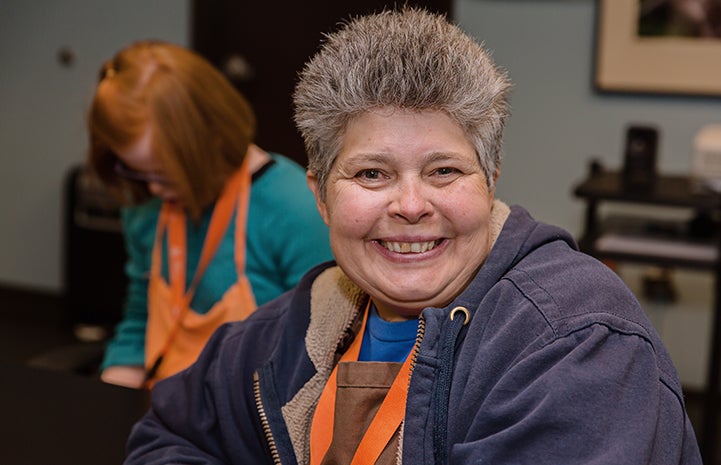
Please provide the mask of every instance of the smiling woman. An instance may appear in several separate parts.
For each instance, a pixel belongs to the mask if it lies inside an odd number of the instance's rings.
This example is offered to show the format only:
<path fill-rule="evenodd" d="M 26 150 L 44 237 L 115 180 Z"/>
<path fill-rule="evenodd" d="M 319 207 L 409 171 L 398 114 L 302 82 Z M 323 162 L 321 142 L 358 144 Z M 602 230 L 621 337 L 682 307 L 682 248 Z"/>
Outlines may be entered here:
<path fill-rule="evenodd" d="M 387 321 L 417 317 L 423 308 L 432 306 L 441 307 L 447 304 L 466 287 L 489 252 L 491 241 L 489 220 L 493 197 L 475 150 L 458 124 L 443 112 L 381 109 L 367 112 L 351 120 L 346 128 L 334 168 L 328 175 L 324 195 L 320 195 L 317 178 L 313 173 L 309 176 L 311 188 L 318 198 L 321 214 L 330 228 L 333 253 L 339 265 L 350 278 L 371 294 L 378 313 Z"/>
<path fill-rule="evenodd" d="M 243 321 L 222 327 L 189 370 L 156 386 L 152 408 L 130 435 L 128 463 L 197 463 L 399 464 L 641 464 L 701 464 L 698 448 L 683 402 L 683 395 L 669 356 L 633 294 L 607 266 L 580 252 L 568 231 L 536 221 L 522 206 L 510 207 L 495 197 L 503 130 L 508 114 L 509 80 L 481 45 L 444 17 L 407 7 L 349 20 L 331 34 L 301 72 L 294 96 L 296 123 L 303 136 L 309 157 L 308 181 L 329 231 L 335 261 L 317 266 L 289 293 Z"/>

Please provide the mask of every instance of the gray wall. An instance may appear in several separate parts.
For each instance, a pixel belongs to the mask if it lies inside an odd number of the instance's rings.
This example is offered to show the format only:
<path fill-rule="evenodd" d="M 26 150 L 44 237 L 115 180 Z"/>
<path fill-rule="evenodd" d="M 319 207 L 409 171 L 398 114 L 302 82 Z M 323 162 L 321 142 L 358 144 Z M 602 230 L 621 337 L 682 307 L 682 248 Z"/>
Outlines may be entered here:
<path fill-rule="evenodd" d="M 121 2 L 90 0 L 1 0 L 0 8 L 0 284 L 42 289 L 55 292 L 61 290 L 61 206 L 63 181 L 70 167 L 83 161 L 86 148 L 85 112 L 101 62 L 130 41 L 153 37 L 187 45 L 189 38 L 189 2 L 184 0 L 125 0 Z M 75 64 L 69 68 L 61 66 L 56 56 L 63 46 L 75 51 Z"/>

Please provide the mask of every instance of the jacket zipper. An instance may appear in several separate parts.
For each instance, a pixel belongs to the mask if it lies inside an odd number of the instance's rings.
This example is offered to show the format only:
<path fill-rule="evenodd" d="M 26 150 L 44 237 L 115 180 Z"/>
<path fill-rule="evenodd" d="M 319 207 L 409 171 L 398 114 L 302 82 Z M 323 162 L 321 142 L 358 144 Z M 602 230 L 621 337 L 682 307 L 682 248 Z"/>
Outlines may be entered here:
<path fill-rule="evenodd" d="M 418 329 L 415 343 L 412 352 L 411 368 L 408 381 L 410 387 L 410 379 L 412 376 L 420 349 L 420 346 L 425 334 L 425 317 L 420 314 L 418 324 Z M 396 460 L 397 465 L 402 465 L 403 439 L 403 427 L 401 427 L 400 436 L 400 445 L 397 451 Z"/>
<path fill-rule="evenodd" d="M 263 430 L 274 464 L 278 465 L 282 465 L 275 440 L 272 433 L 264 408 L 262 404 L 260 392 L 259 377 L 258 373 L 254 371 L 253 378 L 253 382 L 254 398 L 259 415 Z"/>
<path fill-rule="evenodd" d="M 447 429 L 450 391 L 451 385 L 456 341 L 462 329 L 470 320 L 470 313 L 466 308 L 459 306 L 450 311 L 450 323 L 443 339 L 439 355 L 439 369 L 434 396 L 435 413 L 434 418 L 434 431 L 433 435 L 435 464 L 442 465 L 447 463 Z"/>
<path fill-rule="evenodd" d="M 425 334 L 425 317 L 422 315 L 419 316 L 417 335 L 413 350 L 413 355 L 411 363 L 411 374 L 408 376 L 412 376 L 412 373 L 415 366 L 420 349 L 420 346 Z"/>

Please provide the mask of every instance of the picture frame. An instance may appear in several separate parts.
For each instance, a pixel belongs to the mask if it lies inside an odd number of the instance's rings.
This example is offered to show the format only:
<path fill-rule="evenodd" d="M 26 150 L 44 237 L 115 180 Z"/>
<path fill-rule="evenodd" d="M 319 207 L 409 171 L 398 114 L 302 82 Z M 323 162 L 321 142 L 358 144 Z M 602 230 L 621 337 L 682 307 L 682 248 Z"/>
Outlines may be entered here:
<path fill-rule="evenodd" d="M 596 0 L 596 39 L 594 85 L 600 91 L 619 92 L 706 95 L 713 96 L 721 95 L 721 37 L 658 33 L 648 34 L 648 25 L 642 30 L 642 21 L 648 16 L 641 16 L 645 0 Z"/>

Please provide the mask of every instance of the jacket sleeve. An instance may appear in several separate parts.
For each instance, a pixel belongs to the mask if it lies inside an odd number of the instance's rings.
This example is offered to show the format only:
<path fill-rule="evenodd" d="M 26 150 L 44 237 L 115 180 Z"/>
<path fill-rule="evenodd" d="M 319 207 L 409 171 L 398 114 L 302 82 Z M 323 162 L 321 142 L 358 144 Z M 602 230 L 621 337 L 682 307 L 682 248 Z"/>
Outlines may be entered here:
<path fill-rule="evenodd" d="M 475 397 L 469 392 L 456 401 L 467 404 L 461 410 L 472 413 L 462 427 L 450 432 L 452 438 L 449 463 L 460 464 L 492 463 L 521 464 L 592 464 L 596 465 L 645 464 L 700 464 L 701 460 L 692 427 L 686 414 L 675 374 L 662 372 L 654 347 L 640 335 L 616 332 L 601 324 L 595 324 L 558 338 L 538 350 L 522 357 L 505 372 L 482 399 Z"/>
<path fill-rule="evenodd" d="M 253 396 L 252 369 L 248 369 L 239 349 L 240 339 L 254 331 L 245 331 L 242 323 L 222 325 L 211 338 L 196 362 L 189 368 L 175 375 L 160 381 L 153 388 L 150 409 L 133 428 L 128 440 L 125 465 L 202 464 L 212 465 L 251 464 L 261 464 L 272 463 L 269 450 L 265 442 Z"/>

